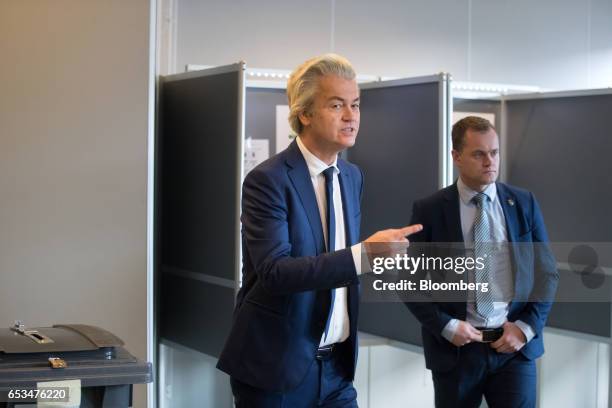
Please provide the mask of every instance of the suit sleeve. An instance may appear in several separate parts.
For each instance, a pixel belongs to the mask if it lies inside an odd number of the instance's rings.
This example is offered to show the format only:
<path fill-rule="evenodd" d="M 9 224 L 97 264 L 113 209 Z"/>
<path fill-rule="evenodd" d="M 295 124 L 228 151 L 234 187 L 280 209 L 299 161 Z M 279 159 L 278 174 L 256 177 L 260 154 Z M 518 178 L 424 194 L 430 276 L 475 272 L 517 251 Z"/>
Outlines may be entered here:
<path fill-rule="evenodd" d="M 452 319 L 452 316 L 445 312 L 425 293 L 421 293 L 413 298 L 414 301 L 405 302 L 405 304 L 423 326 L 426 329 L 440 340 L 444 338 L 442 335 L 444 329 Z M 416 234 L 411 237 L 411 242 L 430 242 L 431 226 L 423 215 L 418 201 L 413 206 L 412 217 L 409 225 L 419 224 L 423 224 L 423 229 L 420 233 Z M 412 280 L 416 277 L 418 279 L 426 279 L 425 271 L 421 270 L 416 273 Z"/>
<path fill-rule="evenodd" d="M 559 278 L 556 262 L 548 243 L 548 238 L 542 214 L 535 197 L 530 192 L 530 207 L 532 218 L 532 231 L 531 235 L 534 252 L 534 287 L 528 302 L 523 310 L 519 315 L 517 320 L 521 320 L 533 328 L 537 334 L 541 335 L 543 329 L 553 302 Z"/>
<path fill-rule="evenodd" d="M 329 289 L 348 285 L 357 281 L 355 266 L 350 248 L 315 256 L 291 257 L 292 246 L 289 233 L 290 228 L 288 215 L 290 210 L 283 190 L 284 184 L 274 179 L 267 172 L 254 169 L 246 178 L 243 185 L 242 208 L 243 249 L 247 251 L 254 270 L 266 290 L 274 294 L 287 294 L 310 290 Z"/>

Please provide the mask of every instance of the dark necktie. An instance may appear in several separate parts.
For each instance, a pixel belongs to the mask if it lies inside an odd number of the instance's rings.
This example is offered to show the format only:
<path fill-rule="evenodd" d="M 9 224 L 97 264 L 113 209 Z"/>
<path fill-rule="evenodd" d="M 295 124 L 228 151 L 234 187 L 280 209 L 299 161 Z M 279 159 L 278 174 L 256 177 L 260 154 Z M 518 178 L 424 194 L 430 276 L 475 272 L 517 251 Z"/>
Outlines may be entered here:
<path fill-rule="evenodd" d="M 488 197 L 483 193 L 479 193 L 471 199 L 477 208 L 473 229 L 474 235 L 474 254 L 475 258 L 484 258 L 484 268 L 480 269 L 476 268 L 475 273 L 476 283 L 490 283 L 490 275 L 489 268 L 490 260 L 486 250 L 490 247 L 490 234 L 491 230 L 486 210 L 488 203 Z M 475 296 L 476 304 L 476 310 L 482 317 L 487 318 L 491 315 L 494 309 L 493 305 L 492 292 L 490 289 L 486 292 L 477 289 Z"/>
<path fill-rule="evenodd" d="M 328 238 L 327 243 L 327 252 L 331 252 L 335 251 L 335 231 L 336 227 L 335 220 L 335 214 L 333 200 L 333 177 L 335 169 L 334 167 L 328 167 L 323 173 L 325 179 L 327 210 L 326 216 L 327 220 L 327 234 Z M 331 302 L 324 333 L 325 333 L 324 339 L 326 339 L 328 334 L 335 300 L 335 289 L 331 289 Z"/>

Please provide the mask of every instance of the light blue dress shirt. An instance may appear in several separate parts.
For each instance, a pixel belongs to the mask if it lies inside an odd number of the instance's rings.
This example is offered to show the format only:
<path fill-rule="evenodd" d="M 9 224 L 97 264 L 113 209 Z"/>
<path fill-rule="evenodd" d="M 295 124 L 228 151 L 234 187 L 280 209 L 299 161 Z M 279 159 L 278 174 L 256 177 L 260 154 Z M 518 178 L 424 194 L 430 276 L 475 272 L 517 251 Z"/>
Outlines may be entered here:
<path fill-rule="evenodd" d="M 476 310 L 474 291 L 468 292 L 466 321 L 475 327 L 486 328 L 499 328 L 506 322 L 509 309 L 509 303 L 501 300 L 511 300 L 514 289 L 513 276 L 508 243 L 506 224 L 502 206 L 497 195 L 496 183 L 491 183 L 483 192 L 489 198 L 489 205 L 485 207 L 489 223 L 491 227 L 490 235 L 491 249 L 495 249 L 489 273 L 490 284 L 488 289 L 493 291 L 494 301 L 494 309 L 491 315 L 487 317 L 480 316 Z M 473 256 L 473 226 L 476 214 L 477 208 L 472 199 L 478 192 L 471 189 L 459 178 L 457 182 L 457 186 L 459 193 L 461 225 L 467 256 Z M 451 341 L 456 332 L 459 323 L 459 319 L 451 319 L 441 332 L 443 337 Z M 535 332 L 529 325 L 520 320 L 514 322 L 523 332 L 528 342 L 535 336 Z M 468 281 L 474 282 L 474 274 L 468 274 Z"/>

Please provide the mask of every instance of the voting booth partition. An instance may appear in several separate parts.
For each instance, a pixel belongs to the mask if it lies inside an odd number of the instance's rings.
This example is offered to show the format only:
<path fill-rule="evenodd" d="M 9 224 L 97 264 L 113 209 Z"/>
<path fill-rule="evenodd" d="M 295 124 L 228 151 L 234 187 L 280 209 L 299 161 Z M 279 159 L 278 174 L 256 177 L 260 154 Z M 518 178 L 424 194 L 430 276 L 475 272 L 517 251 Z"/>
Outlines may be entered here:
<path fill-rule="evenodd" d="M 612 109 L 612 91 L 608 89 L 506 96 L 501 99 L 503 124 L 501 131 L 502 172 L 505 181 L 531 191 L 539 202 L 559 271 L 559 280 L 556 298 L 550 313 L 544 337 L 546 352 L 540 363 L 539 378 L 540 406 L 612 406 L 610 391 L 612 387 L 611 318 L 610 300 L 612 296 L 610 281 L 612 261 L 612 217 L 609 204 L 612 193 L 612 165 L 607 157 L 612 149 L 609 126 Z"/>
<path fill-rule="evenodd" d="M 196 350 L 216 358 L 220 353 L 230 328 L 235 295 L 240 283 L 241 268 L 240 227 L 240 191 L 246 163 L 250 162 L 244 147 L 263 141 L 264 159 L 276 150 L 276 109 L 287 104 L 284 88 L 265 86 L 249 86 L 244 79 L 244 63 L 169 76 L 162 79 L 160 96 L 158 216 L 158 252 L 159 334 L 162 339 Z"/>
<path fill-rule="evenodd" d="M 359 166 L 364 175 L 364 193 L 361 206 L 361 240 L 379 230 L 409 225 L 413 202 L 417 199 L 429 195 L 448 183 L 451 167 L 447 152 L 449 148 L 449 116 L 452 111 L 452 101 L 450 97 L 450 77 L 446 74 L 376 82 L 361 85 L 361 122 L 357 142 L 347 153 L 348 160 Z M 414 345 L 421 345 L 420 325 L 402 302 L 367 302 L 362 299 L 360 306 L 359 330 L 393 340 Z M 366 274 L 361 280 L 366 285 L 372 277 Z"/>
<path fill-rule="evenodd" d="M 241 63 L 168 76 L 160 78 L 156 198 L 156 305 L 157 329 L 160 346 L 160 385 L 161 399 L 174 406 L 188 406 L 194 404 L 213 406 L 231 405 L 231 392 L 225 375 L 214 368 L 231 327 L 236 292 L 240 286 L 241 272 L 240 221 L 240 200 L 242 179 L 252 166 L 273 154 L 277 148 L 277 109 L 282 115 L 287 105 L 285 87 L 246 83 L 245 77 L 246 64 Z M 196 377 L 207 380 L 195 386 L 190 382 Z"/>
<path fill-rule="evenodd" d="M 610 273 L 612 265 L 612 216 L 610 212 L 612 197 L 612 163 L 607 157 L 612 150 L 612 139 L 610 135 L 610 115 L 612 111 L 612 90 L 590 90 L 575 92 L 563 92 L 507 96 L 502 99 L 503 123 L 502 135 L 503 157 L 507 182 L 524 188 L 534 193 L 540 205 L 558 264 L 560 276 L 557 298 L 549 317 L 548 326 L 599 337 L 606 342 L 610 341 L 611 314 L 609 301 L 612 297 Z"/>
<path fill-rule="evenodd" d="M 240 268 L 239 208 L 243 158 L 244 88 L 244 63 L 163 77 L 160 84 L 158 137 L 156 230 L 157 300 L 158 333 L 162 341 L 167 340 L 214 357 L 219 355 L 231 326 L 231 319 Z"/>

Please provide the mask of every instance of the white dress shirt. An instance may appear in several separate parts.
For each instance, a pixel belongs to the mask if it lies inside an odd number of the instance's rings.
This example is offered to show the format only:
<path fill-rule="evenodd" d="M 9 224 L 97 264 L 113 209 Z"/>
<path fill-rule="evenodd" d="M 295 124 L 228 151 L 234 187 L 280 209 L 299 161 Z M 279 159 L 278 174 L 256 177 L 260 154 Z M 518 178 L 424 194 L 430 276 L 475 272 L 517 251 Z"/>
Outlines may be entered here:
<path fill-rule="evenodd" d="M 489 240 L 495 247 L 492 264 L 489 270 L 489 289 L 493 292 L 495 301 L 493 303 L 494 309 L 491 315 L 485 318 L 476 311 L 475 294 L 472 290 L 468 292 L 466 321 L 475 327 L 494 328 L 500 327 L 506 322 L 509 309 L 509 303 L 501 299 L 511 299 L 514 289 L 513 275 L 508 242 L 506 224 L 502 206 L 497 194 L 496 183 L 491 183 L 483 192 L 489 198 L 489 205 L 485 207 L 486 216 L 491 227 Z M 476 216 L 477 208 L 471 199 L 478 193 L 470 188 L 459 177 L 457 184 L 460 201 L 460 214 L 463 237 L 468 256 L 473 256 L 474 247 L 473 232 L 473 226 Z M 447 340 L 451 341 L 457 329 L 459 319 L 451 319 L 443 329 L 442 334 Z M 533 329 L 527 324 L 517 319 L 515 323 L 523 331 L 528 343 L 535 335 Z M 468 280 L 474 283 L 474 274 L 468 274 Z"/>
<path fill-rule="evenodd" d="M 299 137 L 297 137 L 297 144 L 306 162 L 313 186 L 319 211 L 326 247 L 328 242 L 327 219 L 327 204 L 324 171 L 329 167 L 335 167 L 333 179 L 333 197 L 335 220 L 335 250 L 346 249 L 346 234 L 341 192 L 338 177 L 337 157 L 331 165 L 325 163 L 308 150 Z M 326 339 L 324 333 L 319 346 L 324 346 L 345 341 L 349 337 L 350 329 L 347 300 L 347 287 L 335 288 L 335 298 L 328 331 Z M 360 272 L 361 244 L 356 244 L 351 247 L 354 262 L 358 275 Z"/>

